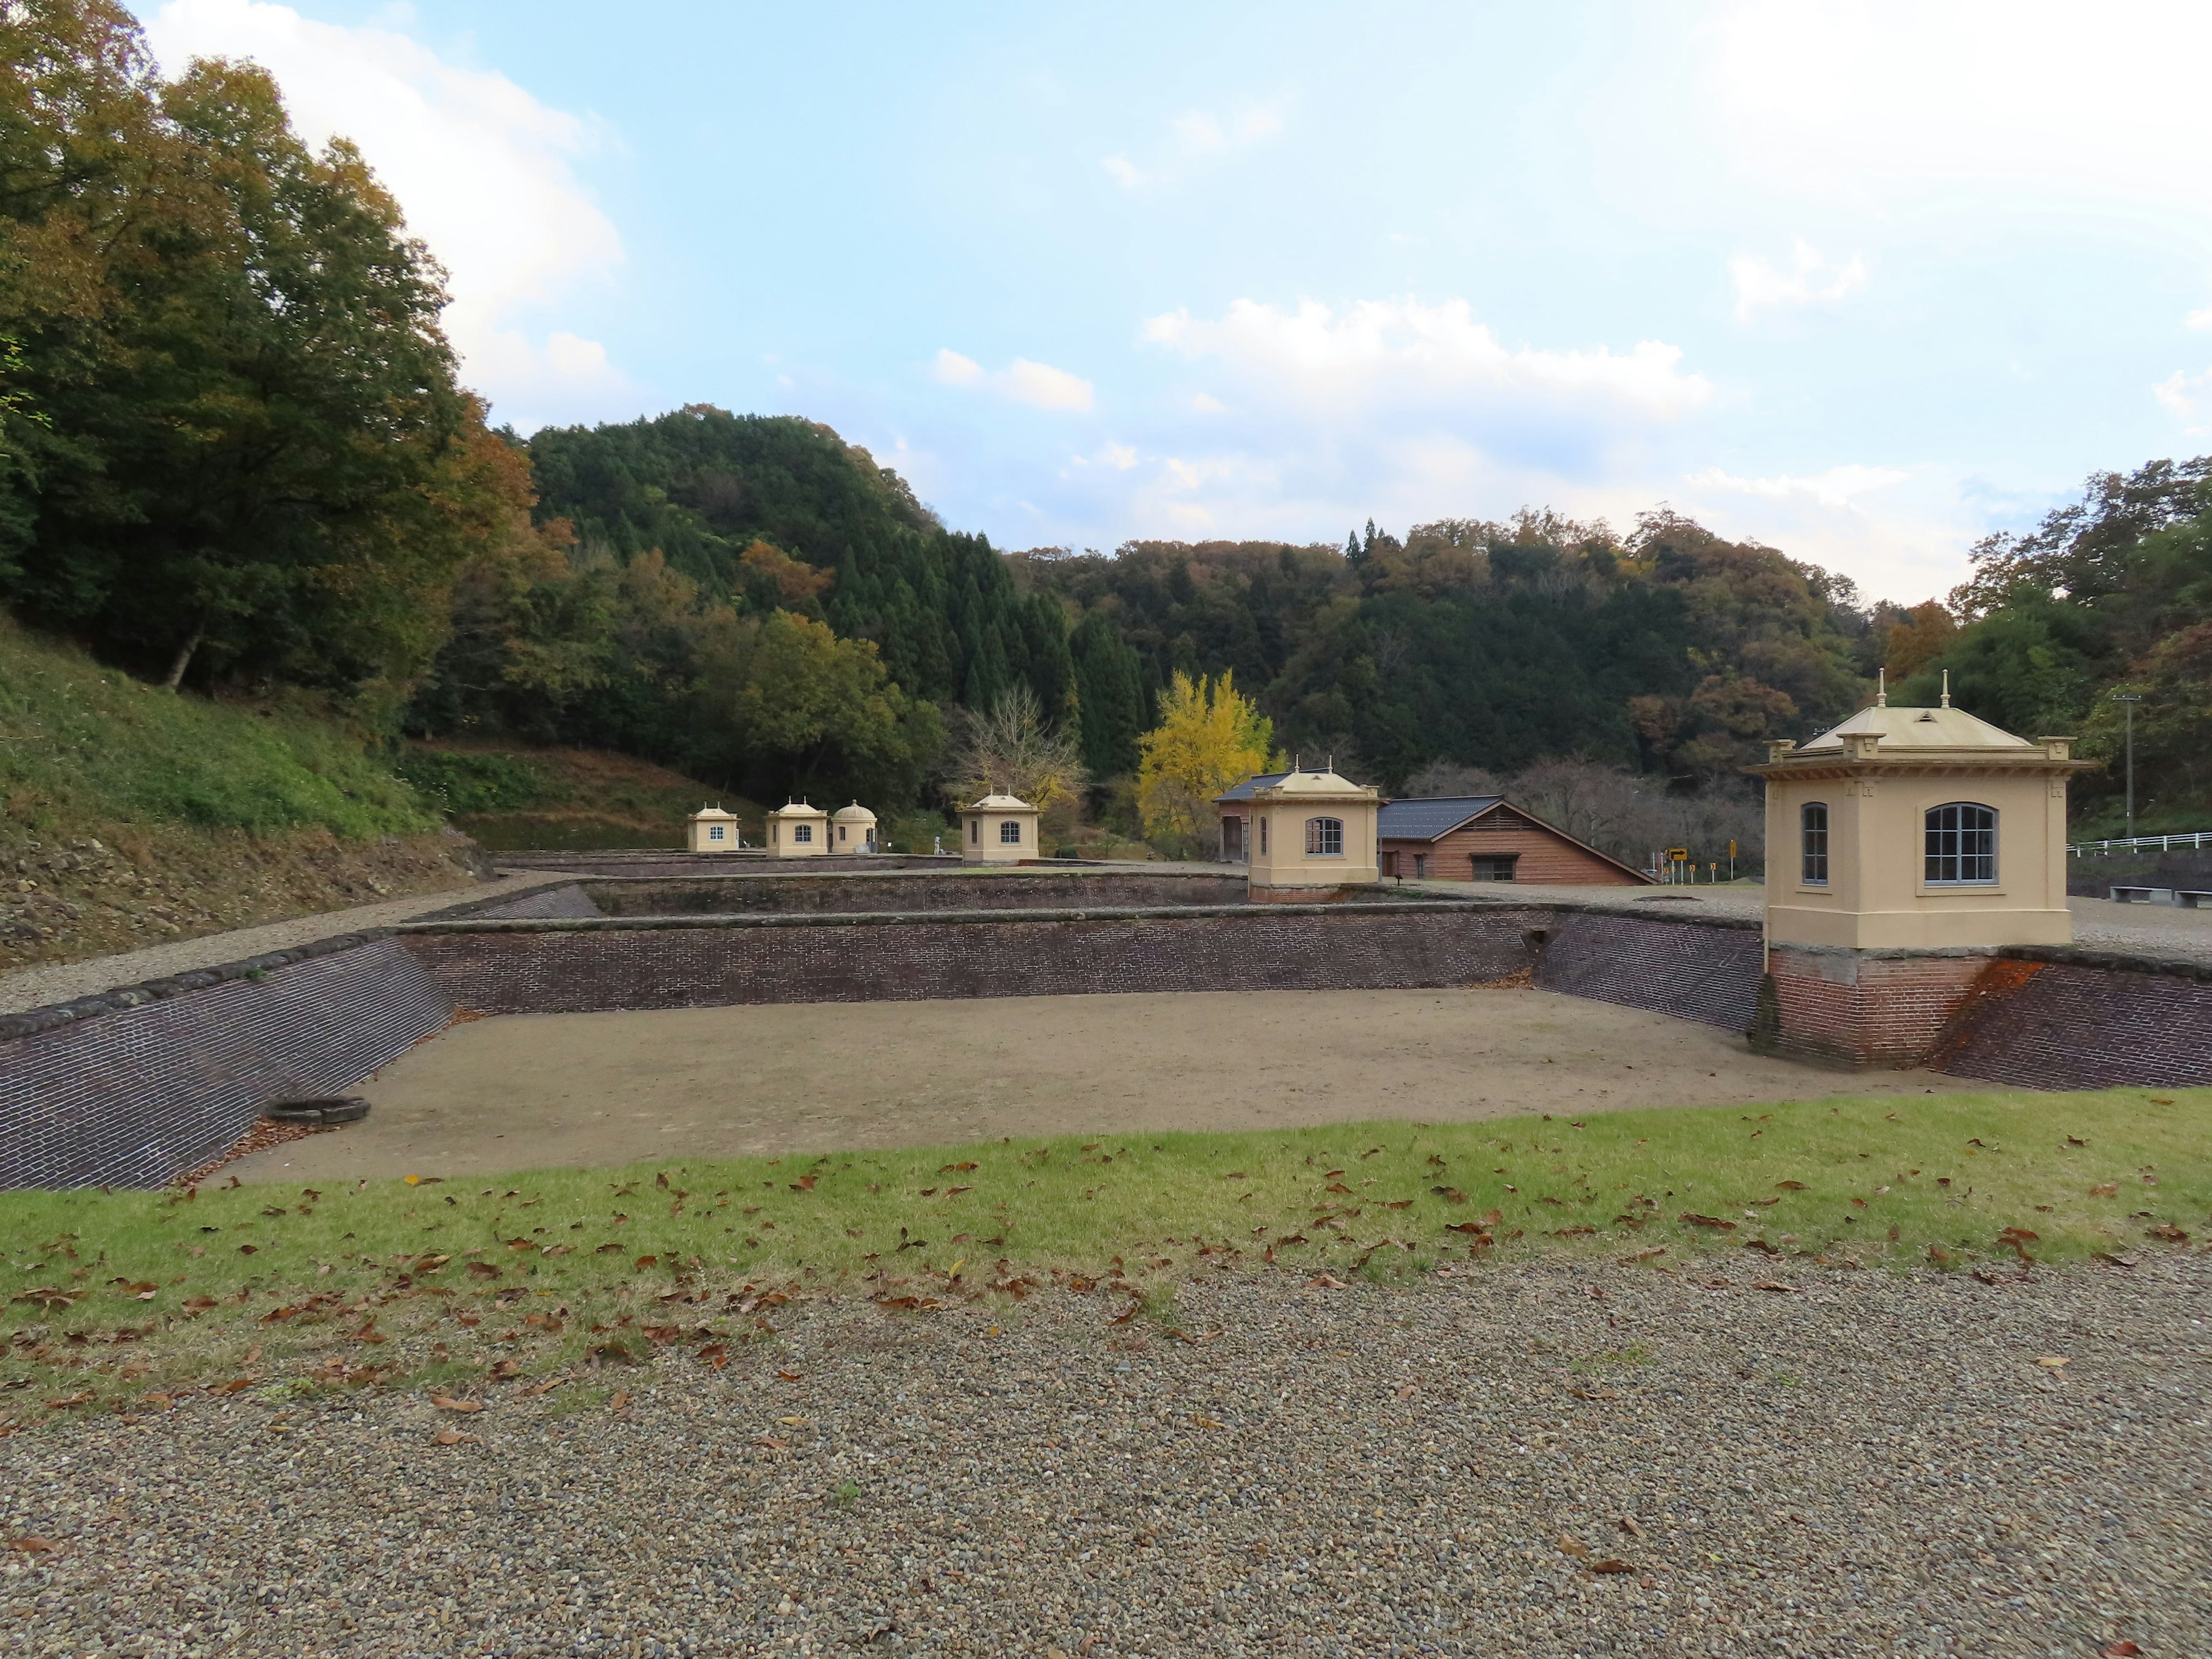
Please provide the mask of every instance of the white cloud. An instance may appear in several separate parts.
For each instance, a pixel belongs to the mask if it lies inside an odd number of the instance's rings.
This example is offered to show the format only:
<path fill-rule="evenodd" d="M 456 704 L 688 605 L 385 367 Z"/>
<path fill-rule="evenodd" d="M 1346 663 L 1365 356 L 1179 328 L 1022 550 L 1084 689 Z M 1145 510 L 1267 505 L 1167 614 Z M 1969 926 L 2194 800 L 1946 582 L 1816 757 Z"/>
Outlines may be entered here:
<path fill-rule="evenodd" d="M 2212 175 L 2201 164 L 2212 143 L 2212 100 L 2203 96 L 2202 66 L 2212 55 L 2212 9 L 2191 0 L 2086 9 L 2075 0 L 1856 0 L 1814 6 L 1793 0 L 1751 0 L 1723 8 L 1704 34 L 1714 102 L 1740 167 L 1791 191 L 1863 204 L 1906 196 L 1953 199 L 1960 183 L 2011 185 L 2045 212 L 2070 200 L 2124 198 L 2153 204 L 2163 213 L 2212 200 Z"/>
<path fill-rule="evenodd" d="M 1867 286 L 1867 270 L 1863 258 L 1856 254 L 1840 264 L 1826 262 L 1815 249 L 1802 238 L 1796 240 L 1788 269 L 1780 268 L 1760 254 L 1739 255 L 1729 262 L 1737 292 L 1736 319 L 1747 321 L 1758 307 L 1836 303 Z"/>
<path fill-rule="evenodd" d="M 2160 404 L 2184 423 L 2186 434 L 2194 437 L 2212 433 L 2212 426 L 2196 424 L 2201 417 L 2212 416 L 2212 368 L 2192 376 L 2179 370 L 2152 387 L 2153 395 Z"/>
<path fill-rule="evenodd" d="M 1340 312 L 1309 300 L 1294 310 L 1240 298 L 1218 319 L 1194 319 L 1184 309 L 1146 319 L 1141 337 L 1194 358 L 1211 357 L 1293 399 L 1342 412 L 1359 405 L 1450 403 L 1484 394 L 1541 402 L 1603 405 L 1664 421 L 1706 404 L 1713 390 L 1704 376 L 1680 372 L 1681 350 L 1661 341 L 1643 341 L 1624 354 L 1602 346 L 1591 350 L 1509 349 L 1457 299 L 1431 307 L 1413 300 L 1358 301 Z"/>
<path fill-rule="evenodd" d="M 2188 313 L 2185 320 L 2185 326 L 2192 331 L 2212 331 L 2212 305 Z"/>
<path fill-rule="evenodd" d="M 1147 166 L 1141 167 L 1120 153 L 1106 157 L 1101 165 L 1123 188 L 1134 191 L 1158 183 L 1175 181 L 1196 164 L 1230 157 L 1280 134 L 1285 125 L 1280 108 L 1274 104 L 1250 103 L 1233 114 L 1224 115 L 1206 111 L 1192 111 L 1167 119 L 1165 137 L 1152 148 L 1155 159 Z"/>
<path fill-rule="evenodd" d="M 988 371 L 973 360 L 949 349 L 940 349 L 933 364 L 933 377 L 945 385 L 981 389 L 1015 402 L 1045 410 L 1088 411 L 1093 407 L 1094 390 L 1091 382 L 1048 364 L 1016 357 L 1004 371 Z"/>
<path fill-rule="evenodd" d="M 1190 400 L 1190 407 L 1193 412 L 1203 415 L 1224 413 L 1225 406 L 1221 401 L 1205 392 L 1199 392 L 1193 395 Z"/>
<path fill-rule="evenodd" d="M 1780 500 L 1799 495 L 1826 507 L 1849 506 L 1856 497 L 1887 489 L 1903 481 L 1911 475 L 1899 469 L 1844 465 L 1815 475 L 1802 477 L 1746 477 L 1730 474 L 1718 467 L 1709 468 L 1685 480 L 1693 487 Z"/>
<path fill-rule="evenodd" d="M 573 175 L 570 161 L 593 143 L 592 125 L 543 103 L 498 72 L 458 68 L 404 34 L 377 27 L 350 27 L 308 20 L 289 7 L 264 0 L 172 0 L 147 22 L 149 42 L 168 73 L 178 73 L 194 55 L 252 58 L 276 76 L 297 131 L 314 144 L 340 135 L 353 140 L 404 210 L 409 225 L 449 270 L 453 301 L 444 319 L 470 381 L 494 402 L 496 417 L 526 426 L 629 411 L 635 392 L 599 343 L 560 330 L 534 337 L 528 314 L 612 276 L 624 257 L 619 234 Z"/>

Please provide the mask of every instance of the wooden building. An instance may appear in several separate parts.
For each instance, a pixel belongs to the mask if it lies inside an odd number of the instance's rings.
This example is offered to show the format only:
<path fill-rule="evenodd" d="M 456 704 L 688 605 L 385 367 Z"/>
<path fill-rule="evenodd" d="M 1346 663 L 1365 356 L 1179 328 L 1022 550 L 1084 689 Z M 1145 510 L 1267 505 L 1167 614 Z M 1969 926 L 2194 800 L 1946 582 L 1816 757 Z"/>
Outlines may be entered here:
<path fill-rule="evenodd" d="M 1381 877 L 1412 879 L 1504 882 L 1562 885 L 1649 884 L 1653 878 L 1595 850 L 1497 795 L 1393 800 L 1382 805 L 1376 831 Z M 1214 799 L 1220 815 L 1220 857 L 1224 862 L 1250 863 L 1255 793 L 1280 785 L 1286 774 L 1255 775 Z"/>

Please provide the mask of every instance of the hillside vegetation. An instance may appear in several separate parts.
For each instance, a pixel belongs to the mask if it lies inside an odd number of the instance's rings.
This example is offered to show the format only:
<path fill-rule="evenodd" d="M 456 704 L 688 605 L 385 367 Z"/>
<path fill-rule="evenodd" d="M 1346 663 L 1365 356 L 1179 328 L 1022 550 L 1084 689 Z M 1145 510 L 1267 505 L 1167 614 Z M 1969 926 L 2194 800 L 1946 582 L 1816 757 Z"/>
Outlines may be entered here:
<path fill-rule="evenodd" d="M 507 743 L 412 744 L 394 761 L 394 769 L 425 799 L 449 814 L 454 825 L 486 849 L 672 848 L 683 845 L 687 816 L 710 801 L 738 815 L 755 844 L 760 840 L 764 808 L 753 801 L 715 792 L 679 773 L 624 755 L 590 750 L 532 748 Z"/>
<path fill-rule="evenodd" d="M 422 798 L 337 725 L 305 709 L 229 705 L 153 688 L 0 617 L 0 968 L 69 960 L 331 908 L 462 885 L 475 878 L 471 848 L 448 832 Z"/>
<path fill-rule="evenodd" d="M 1322 756 L 1395 793 L 1441 767 L 1517 777 L 1561 761 L 1607 769 L 1607 793 L 1705 802 L 1682 834 L 1739 836 L 1747 791 L 1738 770 L 1774 738 L 1807 738 L 1867 702 L 1884 666 L 1901 699 L 1930 699 L 1948 669 L 1960 704 L 2025 734 L 2079 732 L 2091 757 L 2117 760 L 2132 707 L 2145 825 L 2212 822 L 2212 459 L 2104 475 L 2029 535 L 1985 543 L 1966 586 L 1909 611 L 1776 548 L 1731 540 L 1661 507 L 1620 528 L 1530 508 L 1505 518 L 1438 517 L 1394 533 L 1369 524 L 1343 545 L 1232 540 L 1007 553 L 939 520 L 896 474 L 823 424 L 694 405 L 643 419 L 519 434 L 489 428 L 442 331 L 443 276 L 358 153 L 342 137 L 314 149 L 294 131 L 276 83 L 252 63 L 198 60 L 165 77 L 116 0 L 9 8 L 0 95 L 0 602 L 146 680 L 264 702 L 305 691 L 357 729 L 447 748 L 617 750 L 751 799 L 862 798 L 893 822 L 945 805 L 966 731 L 1017 696 L 1079 757 L 1089 814 L 1114 818 L 1176 676 L 1234 680 L 1288 755 Z M 218 821 L 312 818 L 337 836 L 338 806 L 213 807 Z M 2110 823 L 2118 768 L 2080 786 L 2084 819 Z M 546 834 L 623 832 L 545 816 Z"/>

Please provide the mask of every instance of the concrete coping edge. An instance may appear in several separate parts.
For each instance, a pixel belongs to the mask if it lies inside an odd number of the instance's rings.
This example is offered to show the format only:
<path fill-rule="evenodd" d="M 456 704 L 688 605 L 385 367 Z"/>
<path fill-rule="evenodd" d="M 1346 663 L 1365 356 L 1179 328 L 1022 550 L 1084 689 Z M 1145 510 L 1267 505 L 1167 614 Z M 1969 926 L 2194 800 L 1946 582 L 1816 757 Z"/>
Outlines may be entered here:
<path fill-rule="evenodd" d="M 65 1002 L 0 1017 L 0 1042 L 21 1038 L 97 1016 L 139 1006 L 225 982 L 256 978 L 281 967 L 349 950 L 390 937 L 392 928 L 374 928 L 339 934 L 275 951 L 142 981 Z"/>

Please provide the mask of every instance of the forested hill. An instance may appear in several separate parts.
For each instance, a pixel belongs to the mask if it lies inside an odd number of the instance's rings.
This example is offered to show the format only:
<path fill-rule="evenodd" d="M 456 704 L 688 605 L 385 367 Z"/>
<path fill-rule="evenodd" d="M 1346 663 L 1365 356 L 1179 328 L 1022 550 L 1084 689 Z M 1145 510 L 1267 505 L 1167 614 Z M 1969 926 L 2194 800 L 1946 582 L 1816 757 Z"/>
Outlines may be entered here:
<path fill-rule="evenodd" d="M 820 424 L 693 407 L 648 421 L 540 432 L 527 443 L 540 530 L 568 550 L 555 582 L 659 556 L 706 607 L 726 602 L 749 614 L 794 608 L 877 648 L 893 680 L 911 696 L 981 709 L 1008 686 L 1026 682 L 1049 718 L 1077 726 L 1093 775 L 1127 773 L 1158 693 L 1175 672 L 1236 675 L 1293 747 L 1332 753 L 1394 785 L 1439 759 L 1510 769 L 1564 753 L 1679 775 L 1717 774 L 1756 754 L 1759 744 L 1849 714 L 1878 660 L 1882 642 L 1847 586 L 1768 549 L 1730 544 L 1669 514 L 1648 517 L 1630 537 L 1536 514 L 1502 524 L 1454 520 L 1416 527 L 1403 541 L 1370 527 L 1348 546 L 1133 543 L 1114 555 L 995 554 L 983 537 L 946 531 L 894 473 Z M 635 745 L 652 738 L 603 725 L 570 737 Z M 541 603 L 532 621 L 556 625 L 576 606 Z"/>
<path fill-rule="evenodd" d="M 541 520 L 567 520 L 586 556 L 602 548 L 623 562 L 654 550 L 714 599 L 749 596 L 770 609 L 785 599 L 767 558 L 746 551 L 762 544 L 830 575 L 818 594 L 822 615 L 842 635 L 875 641 L 894 679 L 913 695 L 982 708 L 1016 680 L 1030 680 L 1050 709 L 1066 704 L 1072 665 L 1058 607 L 1025 603 L 984 537 L 948 532 L 917 501 L 903 479 L 825 426 L 791 417 L 743 416 L 696 404 L 668 415 L 620 425 L 543 429 L 527 443 Z"/>
<path fill-rule="evenodd" d="M 1112 556 L 1032 552 L 1013 558 L 1023 586 L 1059 599 L 1077 618 L 1109 623 L 1138 654 L 1149 686 L 1173 673 L 1231 671 L 1274 720 L 1279 740 L 1310 753 L 1334 752 L 1395 787 L 1426 763 L 1443 760 L 1511 770 L 1547 756 L 1574 755 L 1683 776 L 1715 775 L 1753 757 L 1767 737 L 1794 736 L 1848 714 L 1863 696 L 1882 652 L 1875 615 L 1859 607 L 1849 584 L 1765 548 L 1729 543 L 1673 514 L 1648 514 L 1627 538 L 1546 514 L 1525 514 L 1508 523 L 1449 520 L 1417 526 L 1401 541 L 1370 526 L 1345 549 L 1260 544 L 1131 544 Z"/>

